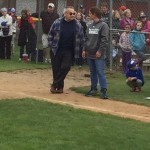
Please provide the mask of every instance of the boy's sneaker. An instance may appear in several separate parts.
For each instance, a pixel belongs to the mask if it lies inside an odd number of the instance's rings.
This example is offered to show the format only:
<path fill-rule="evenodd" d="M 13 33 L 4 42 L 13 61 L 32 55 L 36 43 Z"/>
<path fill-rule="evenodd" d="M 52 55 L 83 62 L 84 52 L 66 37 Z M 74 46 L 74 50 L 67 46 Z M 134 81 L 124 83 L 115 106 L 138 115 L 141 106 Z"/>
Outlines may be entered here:
<path fill-rule="evenodd" d="M 102 90 L 101 88 L 101 94 L 102 92 L 101 98 L 104 99 L 108 99 L 107 92 L 106 94 L 107 89 L 103 88 Z"/>
<path fill-rule="evenodd" d="M 102 93 L 102 94 L 101 98 L 104 99 L 108 99 L 108 97 L 106 93 Z"/>
<path fill-rule="evenodd" d="M 85 94 L 85 96 L 89 96 L 88 97 L 96 95 L 98 92 L 97 90 L 91 90 Z"/>

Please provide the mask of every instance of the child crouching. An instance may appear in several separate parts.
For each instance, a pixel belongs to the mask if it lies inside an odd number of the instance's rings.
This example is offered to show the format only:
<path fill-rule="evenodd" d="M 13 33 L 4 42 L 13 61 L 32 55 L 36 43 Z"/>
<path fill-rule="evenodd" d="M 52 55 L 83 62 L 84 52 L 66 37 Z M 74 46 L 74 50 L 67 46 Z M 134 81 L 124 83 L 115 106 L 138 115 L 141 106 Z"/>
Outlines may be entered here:
<path fill-rule="evenodd" d="M 142 71 L 140 67 L 138 67 L 136 61 L 132 60 L 130 62 L 129 60 L 127 64 L 128 68 L 128 72 L 127 70 L 126 75 L 127 79 L 126 82 L 129 87 L 131 87 L 131 90 L 129 91 L 134 92 L 140 92 L 141 90 L 141 88 L 144 84 L 144 80 Z"/>

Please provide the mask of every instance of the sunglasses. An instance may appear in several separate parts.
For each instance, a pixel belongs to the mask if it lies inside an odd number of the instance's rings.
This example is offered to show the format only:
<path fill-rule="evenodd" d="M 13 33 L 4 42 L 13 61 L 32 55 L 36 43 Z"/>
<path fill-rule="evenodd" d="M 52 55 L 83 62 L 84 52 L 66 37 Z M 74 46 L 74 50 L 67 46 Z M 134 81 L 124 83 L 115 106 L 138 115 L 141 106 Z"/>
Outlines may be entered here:
<path fill-rule="evenodd" d="M 72 16 L 70 15 L 75 15 L 77 13 L 74 13 L 70 12 L 69 15 Z"/>
<path fill-rule="evenodd" d="M 54 8 L 52 6 L 48 6 L 48 8 Z"/>
<path fill-rule="evenodd" d="M 146 16 L 142 16 L 139 18 L 146 18 Z"/>

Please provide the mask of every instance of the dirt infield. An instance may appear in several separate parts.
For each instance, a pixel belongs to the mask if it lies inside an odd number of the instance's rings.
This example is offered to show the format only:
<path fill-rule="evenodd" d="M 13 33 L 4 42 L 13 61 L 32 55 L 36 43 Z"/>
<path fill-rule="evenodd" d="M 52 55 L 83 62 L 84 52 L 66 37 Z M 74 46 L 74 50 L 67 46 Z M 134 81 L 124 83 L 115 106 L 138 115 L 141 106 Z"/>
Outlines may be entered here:
<path fill-rule="evenodd" d="M 89 78 L 85 78 L 84 75 L 86 72 L 82 70 L 78 71 L 70 71 L 70 72 L 65 81 L 65 89 L 63 94 L 51 94 L 49 91 L 50 84 L 52 80 L 51 76 L 51 71 L 49 70 L 33 70 L 31 71 L 17 71 L 8 73 L 4 72 L 0 72 L 0 99 L 9 99 L 20 98 L 29 97 L 48 101 L 54 103 L 59 103 L 63 105 L 68 105 L 72 106 L 76 108 L 80 108 L 108 114 L 111 114 L 127 118 L 130 118 L 146 122 L 150 122 L 150 108 L 148 107 L 131 104 L 129 104 L 121 102 L 109 100 L 105 101 L 98 98 L 88 97 L 83 96 L 85 95 L 78 94 L 74 92 L 69 89 L 70 87 L 83 86 L 89 85 L 90 81 Z"/>

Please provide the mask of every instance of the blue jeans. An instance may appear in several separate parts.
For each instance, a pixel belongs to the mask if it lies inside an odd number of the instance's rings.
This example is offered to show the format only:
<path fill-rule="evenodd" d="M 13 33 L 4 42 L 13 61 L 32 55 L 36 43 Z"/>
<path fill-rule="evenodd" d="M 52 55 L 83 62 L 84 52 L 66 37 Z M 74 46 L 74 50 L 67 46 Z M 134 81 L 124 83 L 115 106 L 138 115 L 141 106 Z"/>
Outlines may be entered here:
<path fill-rule="evenodd" d="M 88 57 L 87 61 L 88 59 L 89 69 L 90 67 L 91 82 L 91 90 L 97 90 L 97 85 L 99 80 L 100 88 L 103 89 L 107 89 L 106 78 L 104 70 L 105 68 L 105 60 L 103 59 L 89 59 Z"/>

